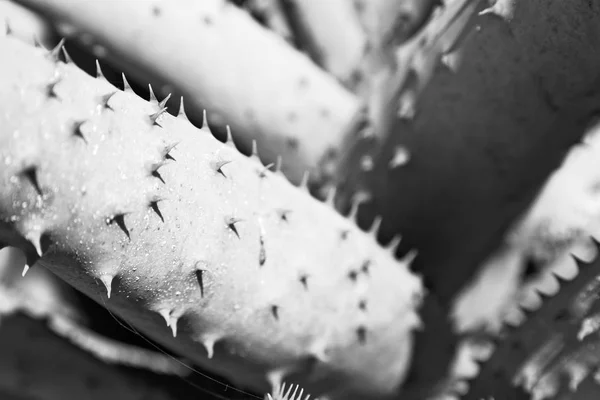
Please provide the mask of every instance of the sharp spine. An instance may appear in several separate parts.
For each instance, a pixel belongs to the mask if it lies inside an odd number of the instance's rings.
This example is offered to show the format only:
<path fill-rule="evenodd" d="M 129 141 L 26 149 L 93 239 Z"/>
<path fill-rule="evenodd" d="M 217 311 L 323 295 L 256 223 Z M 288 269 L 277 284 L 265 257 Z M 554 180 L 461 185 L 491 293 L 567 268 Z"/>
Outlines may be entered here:
<path fill-rule="evenodd" d="M 109 274 L 102 274 L 99 279 L 105 287 L 107 292 L 107 296 L 110 300 L 112 289 L 112 282 L 114 278 L 114 276 Z"/>
<path fill-rule="evenodd" d="M 302 274 L 301 274 L 299 278 L 300 283 L 301 283 L 305 290 L 308 290 L 308 274 L 304 274 L 306 273 Z"/>
<path fill-rule="evenodd" d="M 60 78 L 57 77 L 50 82 L 45 87 L 46 96 L 49 98 L 53 98 L 58 99 L 58 94 L 56 91 L 56 87 L 59 82 L 60 82 Z"/>
<path fill-rule="evenodd" d="M 267 165 L 262 167 L 259 171 L 258 169 L 258 174 L 259 178 L 264 178 L 268 175 L 265 173 L 270 170 L 274 165 L 274 163 L 271 163 Z"/>
<path fill-rule="evenodd" d="M 112 107 L 109 104 L 109 102 L 116 93 L 118 93 L 118 91 L 113 91 L 101 97 L 101 106 L 105 109 L 111 109 L 112 111 Z"/>
<path fill-rule="evenodd" d="M 287 209 L 277 209 L 276 211 L 281 221 L 289 222 L 289 215 L 291 212 L 291 210 Z"/>
<path fill-rule="evenodd" d="M 125 217 L 125 213 L 118 213 L 120 214 L 115 214 L 106 219 L 107 225 L 112 225 L 110 224 L 116 223 L 121 230 L 125 233 L 128 239 L 131 239 L 129 230 L 126 226 L 124 218 Z"/>
<path fill-rule="evenodd" d="M 325 203 L 332 208 L 335 208 L 335 200 L 337 192 L 337 187 L 333 186 L 329 189 L 325 202 Z"/>
<path fill-rule="evenodd" d="M 60 54 L 65 42 L 65 38 L 62 38 L 56 46 L 47 54 L 47 58 L 53 62 L 57 64 L 60 60 Z"/>
<path fill-rule="evenodd" d="M 196 278 L 199 285 L 200 290 L 201 298 L 204 298 L 204 274 L 205 270 L 204 269 L 196 268 L 195 271 Z"/>
<path fill-rule="evenodd" d="M 177 329 L 178 317 L 171 315 L 170 317 L 169 324 L 168 326 L 170 327 L 174 338 L 177 336 Z"/>
<path fill-rule="evenodd" d="M 151 84 L 148 84 L 149 96 L 148 102 L 152 104 L 153 105 L 157 105 L 158 103 L 157 97 L 155 95 Z"/>
<path fill-rule="evenodd" d="M 164 308 L 166 309 L 161 309 L 156 312 L 165 320 L 165 322 L 167 327 L 169 327 L 170 323 L 170 318 L 171 310 Z"/>
<path fill-rule="evenodd" d="M 184 98 L 182 95 L 180 98 L 180 106 L 179 111 L 177 115 L 177 117 L 183 119 L 187 121 L 189 121 L 189 119 L 186 113 L 185 114 L 184 102 Z"/>
<path fill-rule="evenodd" d="M 309 174 L 310 176 L 309 171 L 305 171 L 302 178 L 299 188 L 300 189 L 305 191 L 308 192 L 309 188 L 308 190 Z"/>
<path fill-rule="evenodd" d="M 150 208 L 156 213 L 163 223 L 165 222 L 164 217 L 158 206 L 158 202 L 162 201 L 164 199 L 157 199 L 159 198 L 150 200 L 149 205 Z"/>
<path fill-rule="evenodd" d="M 162 161 L 150 164 L 149 168 L 151 176 L 156 178 L 160 180 L 164 185 L 166 183 L 165 182 L 162 176 L 159 171 L 159 169 L 165 165 L 167 161 Z"/>
<path fill-rule="evenodd" d="M 252 144 L 251 157 L 252 158 L 256 159 L 259 163 L 261 162 L 260 159 L 258 152 L 257 140 L 252 140 Z"/>
<path fill-rule="evenodd" d="M 97 58 L 95 62 L 96 64 L 96 79 L 99 79 L 103 81 L 108 82 L 108 81 L 103 73 L 98 59 Z"/>
<path fill-rule="evenodd" d="M 377 240 L 377 238 L 382 221 L 382 217 L 379 215 L 374 218 L 372 225 L 369 230 L 368 233 L 372 236 Z"/>
<path fill-rule="evenodd" d="M 259 266 L 263 266 L 265 264 L 266 260 L 266 252 L 263 235 L 260 235 L 259 238 Z"/>
<path fill-rule="evenodd" d="M 159 117 L 163 115 L 167 110 L 167 107 L 162 107 L 156 112 L 148 116 L 152 125 L 158 126 L 162 128 L 162 127 L 158 121 Z"/>
<path fill-rule="evenodd" d="M 233 136 L 229 125 L 226 125 L 226 140 L 225 144 L 228 145 L 233 148 L 236 148 L 233 138 Z"/>
<path fill-rule="evenodd" d="M 167 108 L 166 105 L 169 100 L 170 99 L 172 94 L 170 92 L 158 105 L 159 109 L 165 108 L 165 109 Z"/>
<path fill-rule="evenodd" d="M 174 143 L 173 143 L 164 147 L 161 154 L 163 158 L 163 159 L 168 160 L 176 161 L 176 159 L 169 153 L 180 143 L 178 142 Z"/>
<path fill-rule="evenodd" d="M 271 305 L 270 309 L 271 311 L 271 313 L 275 320 L 279 321 L 279 306 L 277 305 Z"/>
<path fill-rule="evenodd" d="M 13 31 L 7 18 L 5 18 L 5 25 L 4 34 L 7 36 L 12 36 L 13 32 Z"/>
<path fill-rule="evenodd" d="M 21 174 L 27 179 L 34 188 L 38 195 L 42 196 L 43 194 L 41 187 L 39 183 L 37 171 L 37 167 L 33 166 L 28 166 L 30 167 L 25 168 Z"/>
<path fill-rule="evenodd" d="M 203 111 L 203 116 L 201 129 L 204 130 L 205 130 L 210 134 L 212 135 L 212 132 L 210 128 L 207 116 L 207 112 L 205 108 Z"/>
<path fill-rule="evenodd" d="M 132 88 L 126 78 L 125 74 L 123 72 L 122 74 L 123 88 L 123 92 L 128 93 L 134 93 L 133 89 Z"/>
<path fill-rule="evenodd" d="M 207 353 L 207 357 L 208 359 L 212 359 L 214 355 L 214 346 L 217 340 L 217 338 L 211 335 L 206 335 L 200 339 L 200 341 L 204 347 Z"/>
<path fill-rule="evenodd" d="M 224 166 L 232 162 L 231 160 L 222 160 L 215 162 L 215 170 L 216 172 L 221 174 L 223 177 L 227 178 L 227 177 L 222 169 Z"/>
<path fill-rule="evenodd" d="M 61 49 L 64 57 L 65 59 L 65 63 L 68 64 L 74 64 L 74 63 L 71 57 L 67 51 L 65 46 L 64 45 Z"/>
<path fill-rule="evenodd" d="M 242 219 L 233 217 L 230 217 L 226 219 L 226 224 L 229 229 L 230 230 L 234 232 L 238 238 L 239 240 L 240 236 L 236 227 L 235 224 L 239 222 L 244 221 Z"/>

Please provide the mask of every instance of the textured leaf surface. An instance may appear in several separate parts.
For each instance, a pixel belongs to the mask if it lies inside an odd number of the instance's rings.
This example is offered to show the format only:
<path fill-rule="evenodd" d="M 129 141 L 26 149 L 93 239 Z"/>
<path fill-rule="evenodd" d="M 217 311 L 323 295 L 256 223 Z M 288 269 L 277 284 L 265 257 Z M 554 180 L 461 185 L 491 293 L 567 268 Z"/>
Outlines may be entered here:
<path fill-rule="evenodd" d="M 526 320 L 517 326 L 508 326 L 490 359 L 485 361 L 477 378 L 471 382 L 469 391 L 464 400 L 477 400 L 492 396 L 496 398 L 526 399 L 531 398 L 538 400 L 553 398 L 560 393 L 577 390 L 582 381 L 592 376 L 600 365 L 599 337 L 600 305 L 598 301 L 600 290 L 600 257 L 591 263 L 577 262 L 579 273 L 574 279 L 568 281 L 555 277 L 560 284 L 559 292 L 555 295 L 537 294 L 543 302 L 540 308 L 535 311 L 524 309 Z"/>
<path fill-rule="evenodd" d="M 394 259 L 394 246 L 386 250 L 378 245 L 372 232 L 362 232 L 351 220 L 335 213 L 329 204 L 320 203 L 263 166 L 256 157 L 247 159 L 230 144 L 219 143 L 206 128 L 198 130 L 186 120 L 163 113 L 162 104 L 143 101 L 132 93 L 119 91 L 101 78 L 93 79 L 73 66 L 54 61 L 54 56 L 7 38 L 0 40 L 0 52 L 5 56 L 0 77 L 0 238 L 33 252 L 43 253 L 40 263 L 178 353 L 232 379 L 235 383 L 267 392 L 267 375 L 274 384 L 289 373 L 314 394 L 328 393 L 361 398 L 393 392 L 401 382 L 411 356 L 411 332 L 419 322 L 415 311 L 421 295 L 420 280 L 409 272 L 406 263 Z"/>
<path fill-rule="evenodd" d="M 277 156 L 284 156 L 282 171 L 294 182 L 299 183 L 305 170 L 311 170 L 311 179 L 323 178 L 324 166 L 338 158 L 337 150 L 360 117 L 360 101 L 304 55 L 254 21 L 242 10 L 225 0 L 139 0 L 121 3 L 116 13 L 111 2 L 72 0 L 19 0 L 23 4 L 33 7 L 57 22 L 62 35 L 79 39 L 96 49 L 125 71 L 152 83 L 158 88 L 173 87 L 185 96 L 189 110 L 199 115 L 204 107 L 208 110 L 211 123 L 230 124 L 237 141 L 249 149 L 253 139 L 258 140 L 265 161 L 275 162 Z"/>

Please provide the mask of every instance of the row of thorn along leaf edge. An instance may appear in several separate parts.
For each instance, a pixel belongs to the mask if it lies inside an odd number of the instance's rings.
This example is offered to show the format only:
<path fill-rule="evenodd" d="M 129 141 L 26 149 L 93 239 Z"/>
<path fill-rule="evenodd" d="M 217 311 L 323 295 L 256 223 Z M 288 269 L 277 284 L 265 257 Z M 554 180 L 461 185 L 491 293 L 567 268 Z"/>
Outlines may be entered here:
<path fill-rule="evenodd" d="M 375 221 L 369 232 L 360 232 L 354 221 L 358 204 L 357 202 L 349 218 L 344 218 L 336 214 L 334 219 L 342 224 L 339 238 L 346 242 L 349 238 L 353 240 L 353 234 L 360 237 L 365 236 L 364 239 L 368 241 L 369 257 L 375 257 L 383 261 L 394 258 L 394 267 L 388 271 L 388 267 L 393 266 L 387 261 L 378 265 L 377 259 L 374 265 L 380 269 L 385 266 L 384 270 L 394 274 L 391 275 L 408 273 L 408 269 L 404 272 L 404 268 L 399 267 L 408 265 L 414 255 L 413 253 L 405 259 L 398 263 L 394 257 L 394 253 L 399 241 L 393 240 L 385 249 L 378 246 L 376 250 L 374 246 L 377 244 L 376 237 L 379 227 L 380 220 Z M 107 214 L 101 214 L 105 216 L 105 227 L 97 227 L 100 233 L 110 231 L 109 233 L 114 236 L 120 231 L 118 238 L 119 246 L 126 246 L 140 235 L 140 226 L 137 226 L 135 232 L 126 218 L 132 218 L 126 209 Z M 177 149 L 177 143 L 168 143 L 163 146 L 161 153 L 161 161 L 146 166 L 145 175 L 145 179 L 153 179 L 160 186 L 157 182 L 161 182 L 165 185 L 165 176 L 168 184 L 169 170 L 163 170 L 162 167 L 168 164 L 174 165 L 168 162 L 177 160 L 176 164 L 180 162 L 177 155 L 182 151 Z M 17 242 L 18 246 L 26 249 L 28 254 L 28 264 L 32 266 L 39 256 L 47 252 L 48 248 L 47 238 L 39 226 L 37 229 L 21 229 L 21 233 L 27 240 L 28 244 Z M 43 179 L 44 175 L 39 173 L 44 171 L 39 169 L 34 164 L 29 165 L 14 171 L 18 176 L 18 180 L 24 184 L 28 182 L 28 198 L 32 198 L 36 192 L 38 198 L 45 199 L 48 193 L 44 189 L 44 184 Z M 165 114 L 165 100 L 159 103 L 151 92 L 150 102 L 155 112 L 148 116 L 144 126 L 151 125 L 152 129 L 161 130 L 163 124 L 178 123 L 184 123 L 181 121 L 175 121 L 186 117 L 183 109 L 183 102 L 179 114 L 179 118 L 172 118 Z M 90 276 L 86 277 L 79 273 L 78 279 L 84 278 L 87 279 L 91 278 L 96 279 L 102 282 L 106 288 L 105 294 L 113 300 L 115 296 L 114 284 L 113 279 L 118 272 L 121 274 L 128 271 L 115 272 L 115 267 L 111 264 L 110 268 L 103 270 L 87 270 Z M 180 310 L 169 309 L 167 304 L 151 304 L 147 311 L 160 314 L 172 331 L 172 336 L 179 336 L 177 330 L 178 323 L 181 319 Z M 406 306 L 397 295 L 394 301 L 399 306 L 401 306 L 403 312 L 408 312 L 407 316 L 400 321 L 395 322 L 397 326 L 410 327 L 410 330 L 418 325 L 418 319 L 414 313 L 414 309 L 420 301 L 420 298 L 414 298 Z M 235 216 L 226 219 L 225 222 L 226 233 L 228 238 L 232 239 L 237 243 L 242 243 L 235 240 L 236 236 L 239 240 L 244 240 L 248 241 L 248 237 L 244 237 L 244 224 L 238 224 L 241 220 Z M 355 329 L 353 342 L 359 343 L 351 346 L 356 346 L 356 350 L 363 349 L 368 337 L 372 347 L 378 341 L 378 336 L 371 336 L 377 332 L 371 333 L 364 325 L 360 325 Z M 154 196 L 146 200 L 146 209 L 148 213 L 153 213 L 152 222 L 159 219 L 164 222 L 169 220 L 168 216 L 161 207 L 163 199 L 159 197 Z M 368 276 L 372 279 L 382 274 L 371 266 L 367 264 L 357 270 L 350 271 L 345 282 L 351 282 L 355 283 L 359 280 L 362 288 L 361 277 Z M 103 113 L 112 115 L 115 102 L 111 100 L 118 100 L 121 92 L 117 90 L 112 92 L 114 88 L 111 84 L 111 91 L 106 91 L 104 95 L 97 106 L 101 108 Z M 87 144 L 88 140 L 93 139 L 92 133 L 85 129 L 85 123 L 75 123 L 69 133 L 72 137 L 73 143 L 78 143 Z M 212 169 L 211 176 L 220 176 L 227 180 L 232 171 L 236 171 L 234 163 L 228 166 L 227 162 L 217 160 L 210 165 Z M 408 295 L 421 285 L 416 283 L 419 279 L 409 274 L 400 279 L 399 276 L 389 279 L 389 282 L 396 282 L 403 285 L 404 289 L 409 288 L 404 295 Z M 49 83 L 42 88 L 43 95 L 48 99 L 57 99 L 61 96 L 60 85 L 61 81 L 59 80 L 50 80 Z M 203 298 L 206 287 L 205 282 L 205 271 L 200 266 L 195 273 L 195 277 L 194 282 L 198 282 L 200 294 L 193 292 L 194 297 Z M 60 61 L 59 57 L 62 51 L 69 65 L 69 58 L 61 43 L 56 48 L 51 51 L 46 53 L 46 58 L 56 65 Z M 203 337 L 201 343 L 207 351 L 208 358 L 212 358 L 213 348 L 215 342 L 223 340 L 222 336 L 214 337 Z M 275 387 L 287 372 L 283 370 L 276 369 L 268 373 L 267 377 Z M 269 166 L 265 167 L 261 165 L 260 171 L 257 170 L 259 181 L 269 177 L 275 180 L 280 179 L 269 170 Z M 319 362 L 326 366 L 328 362 L 328 355 L 324 354 L 324 349 L 313 347 L 303 350 L 316 352 Z M 285 306 L 283 310 L 277 306 L 273 306 L 268 310 L 273 321 L 278 321 L 282 315 L 285 319 Z M 76 247 L 80 245 L 71 244 L 65 240 L 60 244 L 59 248 L 68 248 L 68 246 L 74 245 L 76 250 L 68 250 L 74 252 L 77 256 L 77 251 L 85 252 L 85 246 L 81 245 L 81 239 L 79 242 L 82 247 Z M 305 204 L 309 205 L 302 196 L 307 196 L 306 178 L 301 186 L 302 190 L 294 193 L 303 198 L 298 204 Z M 260 251 L 257 257 L 257 262 L 261 266 L 265 263 L 264 250 L 265 245 L 261 239 L 260 244 Z M 361 317 L 370 312 L 365 303 L 359 302 L 356 306 L 356 310 Z M 102 89 L 110 87 L 104 83 L 105 79 L 98 65 L 97 77 L 100 81 L 95 84 L 102 84 Z M 92 293 L 94 297 L 98 296 L 98 290 L 94 287 L 93 289 L 82 287 L 80 285 L 87 285 L 87 282 L 79 284 L 78 288 L 87 290 Z M 120 276 L 120 286 L 132 283 L 128 276 Z M 286 222 L 290 217 L 287 212 L 282 212 L 278 220 Z M 327 201 L 329 208 L 332 208 L 334 198 L 334 191 L 332 191 Z M 230 133 L 225 147 L 231 148 L 235 148 Z M 260 164 L 256 151 L 256 144 L 252 157 L 254 161 Z M 125 87 L 124 92 L 132 92 L 131 89 L 124 79 Z M 299 277 L 299 284 L 306 286 L 306 279 Z M 282 196 L 287 193 L 292 191 L 286 187 L 282 190 Z M 398 307 L 393 307 L 383 314 L 392 313 Z M 241 155 L 237 153 L 235 159 L 241 163 Z M 118 296 L 117 302 L 122 300 L 123 290 Z M 277 356 L 274 354 L 263 356 L 268 358 Z M 340 288 L 340 293 L 344 293 L 347 288 Z M 361 247 L 366 246 L 367 242 L 361 242 Z M 97 248 L 92 250 L 97 252 L 104 249 Z M 318 208 L 320 213 L 322 206 L 313 206 Z M 105 256 L 94 253 L 96 257 Z M 184 334 L 190 334 L 189 328 Z M 70 283 L 77 283 L 73 278 Z M 379 322 L 380 314 L 375 321 Z M 162 299 L 168 303 L 170 299 Z M 351 324 L 348 320 L 344 325 Z M 361 363 L 364 363 L 364 359 L 360 359 Z M 204 129 L 209 130 L 206 124 Z M 321 338 L 320 343 L 326 339 Z M 86 219 L 90 216 L 83 215 Z M 392 374 L 395 372 L 385 371 Z M 94 81 L 90 79 L 90 84 Z M 312 202 L 309 207 L 313 207 Z M 332 209 L 331 213 L 336 213 Z M 331 214 L 332 219 L 335 214 Z M 254 249 L 254 244 L 250 249 Z M 380 306 L 385 309 L 385 305 Z M 278 175 L 281 175 L 278 169 Z M 101 174 L 96 172 L 97 176 Z M 169 204 L 173 204 L 168 202 L 166 208 Z M 379 345 L 373 348 L 379 348 Z M 173 149 L 177 150 L 172 153 Z M 14 167 L 19 168 L 16 164 Z M 290 186 L 289 182 L 285 183 Z M 219 224 L 223 224 L 222 220 Z M 47 257 L 43 258 L 47 261 Z M 313 279 L 317 279 L 316 275 Z M 197 292 L 196 287 L 193 288 Z M 291 220 L 295 219 L 292 216 Z M 245 221 L 246 225 L 249 222 Z M 394 329 L 390 330 L 391 333 Z M 88 252 L 90 251 L 88 246 Z M 404 307 L 407 307 L 405 311 Z"/>
<path fill-rule="evenodd" d="M 581 388 L 583 382 L 600 384 L 600 300 L 600 244 L 595 239 L 596 255 L 594 262 L 586 262 L 573 256 L 570 261 L 576 263 L 578 270 L 577 276 L 571 280 L 567 280 L 553 273 L 559 287 L 558 292 L 551 294 L 536 291 L 542 303 L 537 309 L 520 308 L 525 318 L 523 322 L 515 324 L 506 324 L 491 356 L 486 361 L 481 361 L 478 375 L 468 383 L 468 391 L 461 399 L 466 400 L 508 399 L 513 400 L 528 399 L 539 400 L 559 398 L 568 399 Z"/>

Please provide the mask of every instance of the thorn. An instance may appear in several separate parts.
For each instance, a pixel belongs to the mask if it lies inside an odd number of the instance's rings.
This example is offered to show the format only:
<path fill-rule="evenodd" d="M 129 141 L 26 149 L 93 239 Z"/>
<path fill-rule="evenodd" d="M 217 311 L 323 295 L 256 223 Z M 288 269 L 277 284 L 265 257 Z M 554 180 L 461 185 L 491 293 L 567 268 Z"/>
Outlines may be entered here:
<path fill-rule="evenodd" d="M 253 139 L 252 142 L 251 158 L 253 158 L 257 160 L 258 162 L 262 163 L 259 156 L 257 148 L 257 141 Z"/>
<path fill-rule="evenodd" d="M 149 203 L 149 207 L 157 214 L 163 223 L 164 223 L 164 218 L 158 206 L 158 202 L 162 200 L 163 199 L 154 199 L 156 200 L 151 200 Z"/>
<path fill-rule="evenodd" d="M 271 305 L 270 310 L 271 308 L 271 313 L 275 319 L 275 320 L 279 320 L 279 306 L 275 305 Z"/>
<path fill-rule="evenodd" d="M 125 233 L 128 239 L 132 239 L 130 237 L 130 233 L 126 226 L 124 218 L 125 214 L 121 213 L 122 214 L 116 214 L 106 219 L 107 226 L 108 225 L 112 225 L 110 224 L 116 223 L 121 230 Z"/>
<path fill-rule="evenodd" d="M 63 37 L 60 41 L 46 56 L 48 59 L 57 64 L 60 60 L 60 54 L 65 42 L 65 40 Z"/>
<path fill-rule="evenodd" d="M 222 169 L 224 166 L 232 162 L 231 160 L 223 160 L 215 162 L 215 171 L 221 174 L 223 177 L 227 178 Z"/>
<path fill-rule="evenodd" d="M 29 265 L 26 264 L 23 269 L 22 273 L 22 277 L 25 277 L 26 274 L 30 268 Z"/>
<path fill-rule="evenodd" d="M 72 64 L 74 63 L 71 57 L 67 51 L 65 46 L 62 47 L 62 52 L 65 59 L 65 63 L 68 64 Z"/>
<path fill-rule="evenodd" d="M 358 304 L 358 308 L 362 311 L 366 311 L 367 309 L 367 301 L 365 299 L 361 299 Z"/>
<path fill-rule="evenodd" d="M 165 108 L 166 110 L 166 104 L 171 97 L 171 93 L 169 93 L 158 105 L 159 109 Z"/>
<path fill-rule="evenodd" d="M 156 112 L 150 115 L 149 116 L 151 124 L 154 125 L 158 126 L 162 128 L 157 119 L 167 111 L 167 108 L 165 107 L 162 108 L 161 108 Z"/>
<path fill-rule="evenodd" d="M 235 143 L 234 143 L 230 127 L 229 125 L 226 125 L 226 132 L 227 136 L 225 144 L 231 146 L 231 147 L 236 148 Z"/>
<path fill-rule="evenodd" d="M 158 105 L 158 101 L 156 97 L 152 88 L 151 84 L 148 84 L 149 96 L 148 102 L 149 102 L 154 105 Z"/>
<path fill-rule="evenodd" d="M 415 101 L 414 96 L 406 95 L 408 96 L 403 97 L 400 102 L 397 113 L 397 117 L 401 119 L 406 121 L 413 120 L 416 114 L 415 105 Z"/>
<path fill-rule="evenodd" d="M 335 198 L 337 191 L 337 187 L 333 186 L 329 189 L 325 202 L 325 204 L 326 204 L 332 208 L 335 208 Z"/>
<path fill-rule="evenodd" d="M 184 103 L 184 99 L 182 95 L 180 98 L 180 106 L 179 111 L 177 115 L 178 118 L 181 118 L 187 121 L 189 121 L 189 119 L 186 113 L 185 114 Z"/>
<path fill-rule="evenodd" d="M 281 221 L 289 222 L 289 218 L 288 217 L 291 212 L 291 210 L 285 209 L 277 209 L 276 211 Z"/>
<path fill-rule="evenodd" d="M 351 209 L 347 219 L 349 219 L 355 222 L 357 221 L 357 217 L 359 208 L 362 204 L 370 199 L 370 195 L 367 193 L 363 191 L 359 191 L 352 197 L 351 202 Z"/>
<path fill-rule="evenodd" d="M 282 156 L 280 155 L 278 155 L 276 161 L 275 169 L 275 173 L 280 174 L 282 174 Z"/>
<path fill-rule="evenodd" d="M 478 16 L 482 16 L 490 14 L 494 14 L 495 13 L 494 8 L 494 6 L 491 6 L 483 10 L 478 13 Z"/>
<path fill-rule="evenodd" d="M 417 256 L 418 255 L 418 251 L 415 249 L 411 250 L 400 260 L 407 265 L 413 264 L 412 263 Z"/>
<path fill-rule="evenodd" d="M 171 144 L 164 147 L 162 151 L 162 156 L 164 159 L 168 159 L 173 161 L 177 161 L 176 160 L 172 155 L 171 157 L 170 152 L 180 143 L 178 142 Z"/>
<path fill-rule="evenodd" d="M 42 196 L 43 194 L 41 187 L 39 184 L 37 173 L 37 168 L 34 166 L 30 166 L 23 171 L 22 174 L 30 183 L 34 188 L 38 194 L 38 195 Z"/>
<path fill-rule="evenodd" d="M 161 161 L 159 162 L 153 163 L 149 165 L 150 175 L 153 177 L 157 178 L 164 184 L 166 183 L 165 182 L 161 175 L 159 171 L 160 168 L 163 167 L 166 163 L 165 161 Z"/>
<path fill-rule="evenodd" d="M 363 274 L 368 275 L 370 271 L 371 261 L 372 260 L 365 260 L 361 266 L 361 268 L 360 269 Z"/>
<path fill-rule="evenodd" d="M 300 189 L 308 192 L 308 186 L 309 176 L 309 172 L 307 171 L 305 171 L 302 178 L 299 188 Z"/>
<path fill-rule="evenodd" d="M 47 51 L 47 49 L 41 43 L 41 42 L 38 37 L 37 34 L 34 33 L 33 36 L 33 41 L 32 39 L 35 48 L 42 49 L 45 51 Z"/>
<path fill-rule="evenodd" d="M 205 349 L 207 353 L 207 358 L 211 360 L 214 355 L 214 345 L 216 341 L 217 340 L 213 337 L 209 336 L 206 337 L 201 339 L 201 342 L 205 348 Z"/>
<path fill-rule="evenodd" d="M 366 327 L 365 327 L 361 325 L 356 330 L 357 337 L 360 344 L 366 344 L 366 338 L 367 332 Z"/>
<path fill-rule="evenodd" d="M 369 229 L 368 233 L 374 237 L 377 240 L 378 233 L 382 222 L 382 218 L 381 215 L 379 215 L 375 217 L 371 226 Z"/>
<path fill-rule="evenodd" d="M 13 31 L 8 20 L 8 18 L 5 18 L 5 27 L 4 32 L 6 36 L 12 36 L 13 32 Z"/>
<path fill-rule="evenodd" d="M 171 316 L 169 321 L 169 325 L 167 325 L 171 328 L 174 339 L 177 335 L 177 329 L 178 317 L 172 316 Z"/>
<path fill-rule="evenodd" d="M 109 104 L 110 99 L 119 91 L 114 91 L 102 96 L 100 102 L 101 107 L 105 109 L 109 109 L 113 110 L 111 106 Z"/>
<path fill-rule="evenodd" d="M 403 146 L 398 146 L 394 149 L 394 153 L 388 165 L 390 169 L 394 169 L 398 167 L 406 165 L 410 159 L 410 154 L 407 149 Z"/>
<path fill-rule="evenodd" d="M 305 290 L 308 290 L 308 275 L 305 273 L 304 273 L 300 275 L 299 280 L 300 282 L 303 286 Z"/>
<path fill-rule="evenodd" d="M 101 69 L 100 63 L 99 62 L 97 58 L 96 60 L 96 78 L 104 81 L 108 82 Z"/>
<path fill-rule="evenodd" d="M 390 242 L 384 247 L 389 250 L 392 255 L 396 255 L 395 254 L 397 251 L 398 247 L 401 242 L 401 238 L 402 239 L 400 235 L 396 235 L 398 236 L 394 236 Z"/>
<path fill-rule="evenodd" d="M 258 172 L 259 178 L 265 178 L 266 176 L 266 172 L 271 169 L 274 165 L 274 163 L 271 163 L 261 168 Z"/>
<path fill-rule="evenodd" d="M 44 251 L 42 248 L 41 239 L 42 241 L 42 235 L 39 230 L 32 230 L 25 235 L 25 237 L 31 244 L 34 248 L 38 257 L 40 257 L 43 255 Z"/>
<path fill-rule="evenodd" d="M 263 266 L 265 264 L 266 260 L 266 252 L 264 244 L 264 237 L 261 235 L 260 234 L 259 241 L 260 248 L 259 251 L 259 266 Z"/>
<path fill-rule="evenodd" d="M 170 310 L 165 308 L 165 309 L 158 310 L 157 312 L 165 321 L 167 327 L 169 327 L 170 321 L 170 315 L 171 311 Z"/>
<path fill-rule="evenodd" d="M 237 223 L 242 221 L 244 220 L 237 218 L 231 217 L 226 219 L 226 224 L 229 229 L 235 233 L 238 238 L 240 238 L 238 231 L 235 225 Z"/>
<path fill-rule="evenodd" d="M 206 129 L 212 136 L 212 132 L 209 125 L 207 115 L 206 109 L 204 109 L 203 112 L 203 117 L 201 129 L 203 130 Z"/>
<path fill-rule="evenodd" d="M 125 75 L 123 72 L 122 74 L 123 88 L 123 92 L 130 93 L 134 93 L 134 92 L 127 80 Z"/>
<path fill-rule="evenodd" d="M 110 300 L 112 288 L 112 283 L 114 276 L 112 275 L 107 274 L 103 274 L 99 278 L 104 285 L 106 289 L 107 293 L 107 296 Z"/>
<path fill-rule="evenodd" d="M 59 82 L 60 82 L 60 78 L 57 77 L 57 78 L 52 81 L 48 84 L 46 85 L 45 90 L 46 96 L 49 98 L 57 98 L 58 100 L 58 95 L 56 91 L 56 87 Z"/>
<path fill-rule="evenodd" d="M 198 282 L 200 288 L 201 298 L 205 297 L 204 296 L 204 274 L 205 270 L 203 269 L 196 268 L 195 271 L 196 278 Z M 196 265 L 198 264 L 197 262 Z"/>

